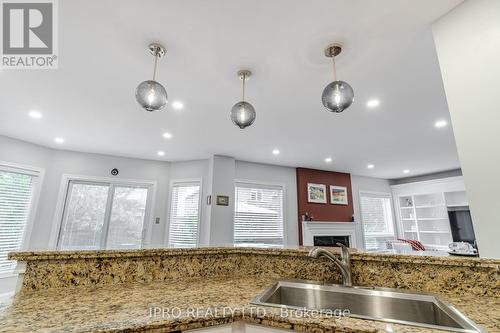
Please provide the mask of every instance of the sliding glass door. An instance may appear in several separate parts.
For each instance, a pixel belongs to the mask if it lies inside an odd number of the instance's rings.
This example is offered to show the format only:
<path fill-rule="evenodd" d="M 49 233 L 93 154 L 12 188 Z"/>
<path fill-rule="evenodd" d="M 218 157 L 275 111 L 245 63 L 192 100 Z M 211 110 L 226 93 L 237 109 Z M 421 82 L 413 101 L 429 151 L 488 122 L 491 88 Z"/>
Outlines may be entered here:
<path fill-rule="evenodd" d="M 148 208 L 148 197 L 149 189 L 148 185 L 113 184 L 100 182 L 77 181 L 71 180 L 68 187 L 63 215 L 63 219 L 59 235 L 58 248 L 64 250 L 119 249 L 140 248 L 143 242 Z"/>

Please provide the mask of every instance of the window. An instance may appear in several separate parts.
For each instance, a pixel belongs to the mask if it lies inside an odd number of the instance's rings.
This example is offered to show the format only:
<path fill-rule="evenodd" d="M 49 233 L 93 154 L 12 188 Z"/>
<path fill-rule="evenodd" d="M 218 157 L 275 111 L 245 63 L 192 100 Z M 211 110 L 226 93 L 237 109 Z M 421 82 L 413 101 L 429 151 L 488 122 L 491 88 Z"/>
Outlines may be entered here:
<path fill-rule="evenodd" d="M 15 268 L 15 261 L 7 260 L 8 252 L 20 250 L 23 245 L 23 241 L 28 222 L 32 213 L 33 199 L 38 180 L 39 172 L 33 172 L 22 169 L 0 166 L 0 273 L 7 273 Z"/>
<path fill-rule="evenodd" d="M 280 247 L 284 245 L 283 187 L 243 183 L 237 183 L 235 189 L 234 233 L 234 244 L 238 246 L 255 246 Z"/>
<path fill-rule="evenodd" d="M 196 247 L 198 244 L 198 239 L 200 220 L 200 214 L 199 210 L 200 200 L 200 182 L 175 182 L 172 186 L 170 209 L 169 246 L 174 247 Z"/>
<path fill-rule="evenodd" d="M 365 250 L 379 250 L 386 249 L 386 241 L 395 239 L 395 234 L 390 194 L 382 193 L 361 192 L 360 195 L 361 216 L 364 232 Z"/>
<path fill-rule="evenodd" d="M 63 219 L 59 237 L 59 248 L 64 250 L 81 249 L 110 249 L 141 248 L 143 240 L 143 234 L 147 212 L 148 193 L 149 189 L 148 185 L 134 185 L 100 182 L 93 182 L 70 180 L 66 197 Z"/>

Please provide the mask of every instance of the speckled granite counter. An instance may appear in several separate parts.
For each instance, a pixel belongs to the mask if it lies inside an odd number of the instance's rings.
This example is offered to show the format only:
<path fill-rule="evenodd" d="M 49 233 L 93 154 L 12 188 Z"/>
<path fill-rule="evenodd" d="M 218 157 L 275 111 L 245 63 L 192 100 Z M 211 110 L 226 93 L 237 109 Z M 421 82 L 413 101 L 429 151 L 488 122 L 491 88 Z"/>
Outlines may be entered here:
<path fill-rule="evenodd" d="M 276 278 L 290 278 L 340 282 L 340 274 L 327 259 L 312 259 L 307 256 L 309 249 L 304 248 L 286 249 L 230 248 L 226 247 L 218 248 L 209 247 L 190 249 L 154 249 L 119 251 L 68 251 L 62 252 L 50 251 L 13 253 L 10 258 L 25 262 L 27 266 L 22 288 L 31 290 L 74 286 L 109 285 L 118 283 L 153 282 L 188 277 L 253 276 L 268 276 Z M 419 290 L 431 292 L 470 293 L 478 295 L 495 295 L 500 293 L 500 260 L 471 258 L 418 256 L 352 252 L 351 259 L 354 285 L 373 286 Z"/>
<path fill-rule="evenodd" d="M 435 332 L 427 329 L 352 318 L 299 318 L 281 317 L 279 309 L 263 307 L 265 311 L 256 311 L 249 301 L 276 279 L 306 279 L 327 282 L 340 282 L 340 273 L 329 260 L 308 258 L 307 249 L 200 248 L 196 249 L 156 249 L 125 251 L 37 252 L 14 253 L 10 257 L 26 265 L 22 289 L 10 305 L 0 307 L 0 332 L 34 332 L 41 333 L 64 332 L 170 332 L 230 323 L 235 320 L 306 332 L 322 333 L 339 332 Z M 354 285 L 400 288 L 438 293 L 477 323 L 492 332 L 500 332 L 499 260 L 410 256 L 363 253 L 352 253 L 353 281 Z M 150 309 L 157 307 L 184 311 L 179 318 L 150 317 Z M 186 309 L 211 309 L 211 315 L 195 315 Z M 228 308 L 237 309 L 233 316 L 219 311 Z"/>
<path fill-rule="evenodd" d="M 10 333 L 31 332 L 42 333 L 111 332 L 167 332 L 206 327 L 228 323 L 238 320 L 280 328 L 294 329 L 298 331 L 319 333 L 328 332 L 416 332 L 439 332 L 434 330 L 353 318 L 295 318 L 282 316 L 279 309 L 262 306 L 259 311 L 249 304 L 250 300 L 273 282 L 271 277 L 220 277 L 218 278 L 198 278 L 149 283 L 116 285 L 101 287 L 81 287 L 57 288 L 33 291 L 23 291 L 15 297 L 11 305 L 4 305 L 0 310 L 0 332 Z M 459 310 L 491 332 L 500 332 L 500 301 L 498 297 L 478 297 L 464 296 L 445 296 L 444 298 L 456 305 Z M 151 308 L 155 307 L 170 310 L 170 316 L 152 316 Z M 233 317 L 230 312 L 222 310 L 228 308 L 237 309 Z M 189 309 L 205 309 L 197 314 Z"/>

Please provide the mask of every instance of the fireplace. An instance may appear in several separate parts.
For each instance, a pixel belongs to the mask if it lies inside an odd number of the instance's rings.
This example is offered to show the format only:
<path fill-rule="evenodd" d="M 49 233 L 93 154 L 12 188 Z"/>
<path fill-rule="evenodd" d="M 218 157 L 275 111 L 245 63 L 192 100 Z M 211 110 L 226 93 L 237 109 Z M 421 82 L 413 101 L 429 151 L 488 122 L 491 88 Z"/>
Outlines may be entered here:
<path fill-rule="evenodd" d="M 350 238 L 348 235 L 336 236 L 327 236 L 321 235 L 323 236 L 313 236 L 313 244 L 314 246 L 318 246 L 335 247 L 337 243 L 340 243 L 348 247 L 350 247 Z"/>
<path fill-rule="evenodd" d="M 338 242 L 346 245 L 352 248 L 356 248 L 362 244 L 362 240 L 358 239 L 361 235 L 360 227 L 359 223 L 353 222 L 330 222 L 308 221 L 302 221 L 303 246 L 334 246 Z"/>

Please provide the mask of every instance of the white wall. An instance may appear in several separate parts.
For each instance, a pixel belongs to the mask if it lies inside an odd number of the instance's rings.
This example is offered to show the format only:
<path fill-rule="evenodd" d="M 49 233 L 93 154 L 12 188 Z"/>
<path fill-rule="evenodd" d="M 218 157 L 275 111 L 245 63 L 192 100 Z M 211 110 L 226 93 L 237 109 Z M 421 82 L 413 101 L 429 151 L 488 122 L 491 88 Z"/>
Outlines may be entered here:
<path fill-rule="evenodd" d="M 498 239 L 500 232 L 500 224 L 497 206 L 500 201 L 500 174 L 499 170 L 500 160 L 500 133 L 499 129 L 500 119 L 500 107 L 498 102 L 500 70 L 500 0 L 468 0 L 436 22 L 433 27 L 434 37 L 458 151 L 463 173 L 479 250 L 482 257 L 500 258 L 500 243 Z"/>
<path fill-rule="evenodd" d="M 233 206 L 215 206 L 215 198 L 217 194 L 229 195 L 231 205 L 234 200 L 234 180 L 244 180 L 285 185 L 285 218 L 286 246 L 298 246 L 298 232 L 296 178 L 296 168 L 239 161 L 235 161 L 232 157 L 215 156 L 211 159 L 181 162 L 165 162 L 125 158 L 103 155 L 82 153 L 52 149 L 5 137 L 0 136 L 0 160 L 44 168 L 46 173 L 30 242 L 29 249 L 45 249 L 50 248 L 51 233 L 58 232 L 54 227 L 57 202 L 63 173 L 102 177 L 111 177 L 109 173 L 112 168 L 118 168 L 120 172 L 117 178 L 132 179 L 153 180 L 157 182 L 157 189 L 154 213 L 151 218 L 160 217 L 160 225 L 153 224 L 151 243 L 147 246 L 166 246 L 168 226 L 168 209 L 172 181 L 202 179 L 200 246 L 232 243 Z M 390 193 L 389 181 L 380 179 L 352 175 L 353 200 L 355 220 L 360 222 L 359 203 L 359 190 Z M 206 199 L 209 194 L 213 194 L 213 205 L 206 205 Z M 216 185 L 213 189 L 214 178 Z"/>
<path fill-rule="evenodd" d="M 207 216 L 208 220 L 206 223 L 209 227 L 209 241 L 210 245 L 229 245 L 233 243 L 233 239 L 234 203 L 234 187 L 235 161 L 233 157 L 214 155 L 210 160 L 209 172 L 211 172 L 211 189 L 212 203 L 207 210 L 211 213 Z M 222 195 L 229 196 L 229 206 L 216 205 L 216 199 L 217 195 Z"/>
<path fill-rule="evenodd" d="M 236 161 L 235 180 L 247 180 L 265 183 L 279 184 L 285 186 L 285 195 L 284 199 L 285 209 L 285 218 L 286 246 L 298 246 L 298 219 L 297 196 L 296 173 L 296 168 L 254 163 L 250 162 Z"/>
<path fill-rule="evenodd" d="M 362 230 L 361 219 L 360 199 L 359 195 L 360 191 L 373 192 L 387 193 L 392 195 L 392 193 L 389 180 L 385 179 L 376 178 L 353 175 L 351 175 L 351 179 L 353 202 L 354 218 L 355 222 L 360 223 L 357 231 L 358 237 L 357 243 L 362 245 L 364 249 L 364 242 Z M 394 214 L 394 206 L 393 209 L 393 221 L 396 222 Z"/>
<path fill-rule="evenodd" d="M 49 242 L 56 239 L 55 235 L 58 231 L 54 226 L 57 200 L 63 174 L 71 174 L 122 179 L 152 180 L 157 182 L 155 209 L 151 218 L 160 217 L 163 222 L 159 226 L 153 224 L 151 246 L 157 246 L 162 245 L 163 240 L 162 236 L 166 213 L 166 205 L 168 192 L 169 168 L 169 163 L 165 162 L 126 158 L 95 154 L 80 153 L 68 151 L 56 150 L 1 136 L 0 137 L 0 161 L 29 165 L 45 169 L 45 177 L 41 188 L 40 197 L 31 235 L 27 249 L 33 250 L 48 249 L 53 249 L 56 244 Z M 119 168 L 119 175 L 115 177 L 111 176 L 109 171 L 114 168 Z"/>
<path fill-rule="evenodd" d="M 134 179 L 156 181 L 157 185 L 154 209 L 151 219 L 160 218 L 160 225 L 152 224 L 150 247 L 166 246 L 168 226 L 168 209 L 172 181 L 198 179 L 202 179 L 200 246 L 232 243 L 233 235 L 232 229 L 234 205 L 234 180 L 249 180 L 266 183 L 277 183 L 285 186 L 285 203 L 286 237 L 287 245 L 292 246 L 298 245 L 296 178 L 295 168 L 238 161 L 231 157 L 215 156 L 211 159 L 181 162 L 168 162 L 145 160 L 51 149 L 0 135 L 0 161 L 28 165 L 45 169 L 45 178 L 41 185 L 40 198 L 29 243 L 25 249 L 36 250 L 53 249 L 58 231 L 58 223 L 55 219 L 57 202 L 59 198 L 62 175 L 67 174 L 111 178 L 110 170 L 117 167 L 120 172 L 116 179 Z M 213 204 L 217 194 L 229 195 L 231 206 L 206 205 L 206 196 L 213 194 Z M 210 222 L 211 216 L 213 221 L 211 227 Z M 212 185 L 214 178 L 216 186 Z"/>

